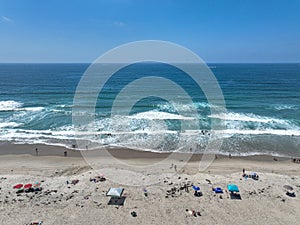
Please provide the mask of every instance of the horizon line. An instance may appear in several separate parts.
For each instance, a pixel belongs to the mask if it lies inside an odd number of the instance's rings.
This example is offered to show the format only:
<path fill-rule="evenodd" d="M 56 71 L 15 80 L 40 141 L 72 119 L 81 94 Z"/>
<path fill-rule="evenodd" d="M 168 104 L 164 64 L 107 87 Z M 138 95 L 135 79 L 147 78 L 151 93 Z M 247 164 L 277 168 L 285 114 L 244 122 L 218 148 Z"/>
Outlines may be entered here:
<path fill-rule="evenodd" d="M 218 61 L 212 62 L 214 61 L 207 62 L 203 61 L 207 64 L 296 64 L 300 63 L 300 61 L 272 61 L 258 61 L 240 62 L 229 61 L 227 62 Z M 34 62 L 20 61 L 15 62 L 11 61 L 12 62 L 0 62 L 0 64 L 91 64 L 95 62 L 81 61 L 38 61 Z"/>

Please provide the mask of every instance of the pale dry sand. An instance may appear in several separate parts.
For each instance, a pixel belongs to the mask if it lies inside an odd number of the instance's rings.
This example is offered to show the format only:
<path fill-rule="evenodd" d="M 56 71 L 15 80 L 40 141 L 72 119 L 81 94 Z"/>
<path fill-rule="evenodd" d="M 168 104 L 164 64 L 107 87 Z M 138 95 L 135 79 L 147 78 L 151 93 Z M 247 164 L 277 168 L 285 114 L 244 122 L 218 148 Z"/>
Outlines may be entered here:
<path fill-rule="evenodd" d="M 111 150 L 111 154 L 119 159 L 105 155 L 90 157 L 87 162 L 79 153 L 68 149 L 68 157 L 63 157 L 64 148 L 44 146 L 1 144 L 0 149 L 0 219 L 0 224 L 25 224 L 35 221 L 44 221 L 43 224 L 114 224 L 181 224 L 300 224 L 300 203 L 298 194 L 300 193 L 300 164 L 292 163 L 290 159 L 282 158 L 276 158 L 277 162 L 271 156 L 239 157 L 230 158 L 221 155 L 204 171 L 199 171 L 199 162 L 202 156 L 194 156 L 185 166 L 180 155 L 173 158 L 168 158 L 158 164 L 157 162 L 170 155 L 166 154 L 142 153 L 135 151 L 122 149 Z M 126 198 L 124 206 L 113 206 L 107 204 L 110 198 L 105 195 L 109 187 L 125 187 L 124 195 Z M 209 179 L 215 187 L 219 186 L 226 190 L 227 183 L 234 183 L 239 186 L 242 200 L 231 200 L 227 191 L 222 194 L 215 194 L 211 191 L 212 186 L 204 179 Z M 33 183 L 41 180 L 43 189 L 39 194 L 29 193 L 23 193 L 18 196 L 12 186 L 18 183 Z M 168 190 L 174 187 L 178 188 L 188 181 L 200 187 L 204 196 L 195 197 L 191 188 L 189 194 L 184 190 L 177 191 L 173 194 L 167 195 Z M 256 171 L 260 177 L 259 181 L 241 178 L 243 167 L 248 171 Z M 100 173 L 104 173 L 108 179 L 104 182 L 92 183 L 88 180 Z M 297 196 L 293 198 L 286 195 L 283 185 L 289 185 L 293 187 Z M 195 217 L 186 212 L 186 209 L 200 211 L 202 216 Z M 79 183 L 75 185 L 65 183 L 78 178 Z M 137 212 L 137 217 L 130 216 L 132 211 Z M 39 155 L 35 156 L 35 147 L 38 147 Z M 144 187 L 148 192 L 148 197 L 144 196 Z M 129 184 L 140 184 L 140 186 L 133 186 Z"/>

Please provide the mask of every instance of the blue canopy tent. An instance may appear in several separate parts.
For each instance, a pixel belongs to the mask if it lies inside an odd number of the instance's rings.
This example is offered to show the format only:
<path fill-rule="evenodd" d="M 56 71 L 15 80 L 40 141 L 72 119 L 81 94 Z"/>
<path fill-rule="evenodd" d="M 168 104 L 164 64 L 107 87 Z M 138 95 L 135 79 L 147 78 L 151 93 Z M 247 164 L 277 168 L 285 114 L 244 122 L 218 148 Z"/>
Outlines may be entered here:
<path fill-rule="evenodd" d="M 227 185 L 228 191 L 233 192 L 239 192 L 239 189 L 237 185 L 233 184 L 229 184 Z"/>
<path fill-rule="evenodd" d="M 192 185 L 194 186 L 192 186 L 193 190 L 198 191 L 200 190 L 200 187 L 196 186 Z"/>
<path fill-rule="evenodd" d="M 196 186 L 193 185 L 192 187 L 194 191 L 195 191 L 194 196 L 198 197 L 202 196 L 202 192 L 200 191 L 200 187 Z"/>

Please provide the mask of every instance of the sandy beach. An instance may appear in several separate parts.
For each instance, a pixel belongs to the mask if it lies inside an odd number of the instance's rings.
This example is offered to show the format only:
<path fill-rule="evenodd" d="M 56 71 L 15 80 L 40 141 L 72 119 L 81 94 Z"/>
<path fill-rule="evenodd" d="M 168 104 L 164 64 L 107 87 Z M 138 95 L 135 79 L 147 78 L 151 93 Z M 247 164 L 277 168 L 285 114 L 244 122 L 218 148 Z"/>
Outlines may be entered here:
<path fill-rule="evenodd" d="M 299 210 L 300 203 L 298 195 L 300 188 L 300 164 L 291 162 L 291 159 L 266 156 L 236 157 L 218 156 L 205 171 L 199 171 L 199 162 L 202 156 L 193 156 L 189 162 L 179 169 L 180 160 L 170 159 L 165 159 L 168 155 L 148 152 L 141 152 L 123 149 L 109 150 L 116 157 L 107 156 L 95 157 L 93 162 L 101 162 L 101 166 L 95 167 L 91 161 L 86 161 L 79 152 L 58 147 L 39 145 L 14 145 L 7 143 L 3 143 L 0 148 L 0 224 L 26 224 L 43 221 L 43 224 L 207 224 L 298 224 L 300 219 Z M 108 204 L 110 197 L 105 195 L 110 187 L 120 187 L 124 188 L 123 196 L 125 200 L 122 206 Z M 13 185 L 32 183 L 39 182 L 42 190 L 37 192 L 22 192 L 17 194 L 18 189 L 13 189 Z M 241 199 L 231 199 L 226 185 L 230 183 L 236 184 L 239 188 Z M 242 178 L 242 172 L 244 168 L 246 174 L 255 171 L 259 176 L 258 180 Z M 287 196 L 284 184 L 292 187 L 296 197 Z M 105 175 L 106 181 L 93 182 L 89 180 L 101 174 Z M 196 197 L 191 185 L 200 187 L 202 196 Z M 215 187 L 222 187 L 224 194 L 217 194 L 211 190 Z M 165 160 L 157 166 L 150 167 L 163 157 Z M 193 211 L 200 212 L 201 215 L 191 215 Z M 121 162 L 117 165 L 114 158 L 118 158 Z M 139 174 L 140 178 L 135 177 L 134 173 Z M 64 157 L 64 151 L 67 151 L 67 157 Z M 132 212 L 136 212 L 136 217 L 132 216 Z M 38 147 L 38 156 L 35 150 Z M 79 180 L 76 184 L 70 183 Z M 129 185 L 139 183 L 139 185 Z"/>

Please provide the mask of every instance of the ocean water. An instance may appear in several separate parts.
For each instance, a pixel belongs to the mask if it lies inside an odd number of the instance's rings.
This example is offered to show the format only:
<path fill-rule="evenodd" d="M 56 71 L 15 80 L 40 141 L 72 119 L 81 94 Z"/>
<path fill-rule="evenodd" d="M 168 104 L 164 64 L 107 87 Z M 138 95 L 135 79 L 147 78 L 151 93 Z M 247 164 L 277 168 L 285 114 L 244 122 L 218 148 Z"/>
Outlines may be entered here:
<path fill-rule="evenodd" d="M 90 90 L 99 92 L 94 115 L 93 133 L 84 125 L 79 132 L 74 132 L 75 128 L 72 122 L 72 110 L 76 87 L 89 64 L 0 64 L 0 141 L 7 141 L 15 143 L 40 143 L 65 146 L 69 148 L 76 146 L 75 138 L 85 141 L 87 149 L 91 143 L 110 146 L 122 146 L 159 152 L 174 151 L 202 153 L 211 139 L 223 139 L 223 144 L 220 149 L 214 149 L 215 153 L 238 155 L 267 154 L 290 156 L 300 156 L 300 64 L 210 64 L 209 66 L 216 77 L 223 93 L 226 106 L 226 112 L 212 114 L 211 108 L 216 106 L 209 104 L 205 95 L 198 86 L 181 71 L 171 66 L 162 64 L 138 64 L 129 66 L 119 71 L 107 81 L 102 90 Z M 111 113 L 112 106 L 119 92 L 131 82 L 139 78 L 149 76 L 157 76 L 172 80 L 186 91 L 192 100 L 192 104 L 185 104 L 182 100 L 183 96 L 173 94 L 174 100 L 170 102 L 156 96 L 160 91 L 165 92 L 171 91 L 166 86 L 163 90 L 146 85 L 145 89 L 153 90 L 153 95 L 146 98 L 140 98 L 143 94 L 143 89 L 139 88 L 127 98 L 137 100 L 128 114 L 120 107 L 115 114 Z M 90 106 L 88 97 L 82 100 L 81 110 L 83 114 Z M 221 124 L 223 128 L 218 130 L 211 130 L 213 123 Z M 193 109 L 197 109 L 197 116 L 191 113 Z"/>

